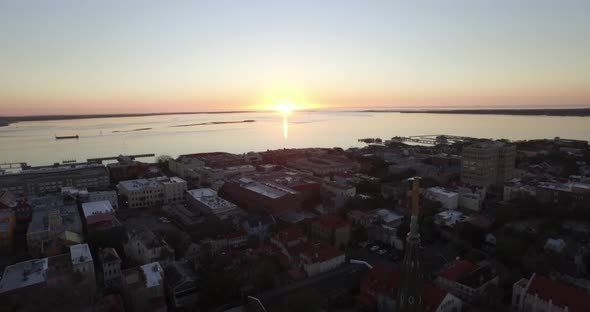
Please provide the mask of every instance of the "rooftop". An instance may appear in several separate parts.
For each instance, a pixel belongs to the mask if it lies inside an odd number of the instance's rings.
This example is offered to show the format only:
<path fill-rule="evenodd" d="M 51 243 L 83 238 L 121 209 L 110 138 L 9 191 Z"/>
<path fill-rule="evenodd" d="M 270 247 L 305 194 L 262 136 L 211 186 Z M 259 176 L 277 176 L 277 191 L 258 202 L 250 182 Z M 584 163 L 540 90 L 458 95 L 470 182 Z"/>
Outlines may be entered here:
<path fill-rule="evenodd" d="M 82 204 L 82 208 L 84 215 L 85 219 L 92 215 L 101 214 L 114 213 L 114 209 L 109 201 L 105 200 L 106 201 L 99 201 L 84 203 Z"/>
<path fill-rule="evenodd" d="M 140 179 L 120 181 L 118 186 L 122 187 L 129 191 L 135 191 L 150 187 L 155 188 L 159 187 L 166 184 L 185 183 L 187 182 L 181 178 L 175 177 L 171 177 L 162 176 L 153 178 L 145 179 Z"/>
<path fill-rule="evenodd" d="M 576 288 L 550 279 L 541 275 L 535 274 L 531 277 L 530 286 L 527 292 L 532 295 L 536 295 L 545 300 L 552 300 L 553 304 L 560 307 L 568 307 L 568 310 L 572 312 L 580 312 L 587 311 L 588 307 L 590 307 L 590 294 L 584 292 Z"/>
<path fill-rule="evenodd" d="M 0 170 L 0 175 L 14 175 L 37 174 L 42 174 L 55 173 L 67 171 L 77 170 L 91 168 L 106 168 L 103 164 L 89 163 L 73 163 L 71 164 L 57 164 L 45 166 L 29 167 L 15 168 L 11 168 L 3 170 Z"/>
<path fill-rule="evenodd" d="M 261 182 L 255 181 L 249 178 L 240 178 L 239 181 L 241 186 L 251 191 L 272 199 L 277 199 L 281 197 L 285 196 L 289 194 L 296 194 L 297 192 L 289 188 L 280 186 L 276 184 L 268 182 Z"/>
<path fill-rule="evenodd" d="M 162 277 L 163 272 L 162 268 L 158 262 L 153 262 L 155 263 L 146 264 L 141 266 L 141 268 L 145 277 L 145 284 L 147 288 L 155 287 L 160 285 L 162 283 L 163 275 Z"/>
<path fill-rule="evenodd" d="M 105 248 L 101 250 L 100 249 L 99 256 L 102 262 L 121 260 L 115 248 Z"/>
<path fill-rule="evenodd" d="M 461 260 L 453 263 L 448 266 L 439 272 L 438 271 L 438 276 L 445 279 L 453 281 L 457 281 L 462 278 L 466 276 L 470 273 L 476 270 L 478 267 L 474 264 L 469 261 L 465 260 Z"/>
<path fill-rule="evenodd" d="M 344 252 L 343 252 L 334 246 L 322 243 L 315 243 L 313 244 L 308 244 L 302 252 L 302 254 L 306 257 L 313 263 L 324 262 L 337 257 L 344 255 Z"/>
<path fill-rule="evenodd" d="M 6 267 L 1 280 L 0 278 L 0 294 L 14 290 L 47 282 L 48 258 L 44 258 L 42 259 L 34 259 L 14 264 Z"/>
<path fill-rule="evenodd" d="M 70 257 L 73 265 L 81 264 L 82 263 L 91 262 L 93 261 L 92 256 L 89 249 L 88 244 L 80 244 L 76 245 L 70 246 Z"/>
<path fill-rule="evenodd" d="M 206 206 L 212 210 L 231 209 L 237 208 L 236 205 L 218 196 L 216 191 L 208 188 L 199 189 L 191 190 L 187 191 L 189 195 Z"/>
<path fill-rule="evenodd" d="M 448 198 L 450 198 L 458 195 L 458 193 L 447 190 L 441 187 L 432 187 L 427 189 L 428 192 L 433 193 L 440 195 L 445 196 Z"/>
<path fill-rule="evenodd" d="M 388 223 L 393 222 L 399 220 L 403 218 L 404 217 L 388 209 L 377 209 L 373 211 L 374 215 L 380 218 L 383 222 Z"/>
<path fill-rule="evenodd" d="M 334 215 L 325 215 L 318 218 L 318 219 L 314 221 L 314 224 L 319 225 L 326 228 L 335 229 L 343 227 L 348 226 L 348 222 L 338 216 Z"/>
<path fill-rule="evenodd" d="M 146 264 L 139 267 L 135 267 L 124 271 L 122 273 L 124 277 L 123 278 L 129 289 L 148 288 L 156 287 L 162 284 L 163 277 L 164 271 L 158 262 L 151 262 L 153 263 Z"/>

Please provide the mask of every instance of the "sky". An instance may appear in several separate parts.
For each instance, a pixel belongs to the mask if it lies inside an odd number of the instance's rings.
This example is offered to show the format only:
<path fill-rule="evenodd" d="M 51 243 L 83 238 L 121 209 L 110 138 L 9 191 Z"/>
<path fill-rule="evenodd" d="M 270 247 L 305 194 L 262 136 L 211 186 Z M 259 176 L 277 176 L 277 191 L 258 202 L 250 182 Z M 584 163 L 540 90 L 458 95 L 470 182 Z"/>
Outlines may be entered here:
<path fill-rule="evenodd" d="M 590 1 L 500 0 L 366 1 L 331 0 L 265 1 L 195 1 L 108 0 L 94 1 L 66 0 L 1 0 L 0 5 L 0 115 L 90 114 L 207 111 L 265 109 L 284 101 L 310 108 L 532 107 L 590 107 Z"/>

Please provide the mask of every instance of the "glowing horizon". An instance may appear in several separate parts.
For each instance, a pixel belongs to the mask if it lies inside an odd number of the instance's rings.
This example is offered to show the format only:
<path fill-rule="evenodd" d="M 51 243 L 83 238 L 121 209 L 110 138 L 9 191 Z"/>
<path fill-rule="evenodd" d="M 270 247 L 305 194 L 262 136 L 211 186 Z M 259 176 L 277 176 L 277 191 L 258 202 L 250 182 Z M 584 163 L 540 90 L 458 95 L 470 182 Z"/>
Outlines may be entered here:
<path fill-rule="evenodd" d="M 0 115 L 103 114 L 254 110 L 269 110 L 286 98 L 301 109 L 350 108 L 487 107 L 590 107 L 590 36 L 589 1 L 560 2 L 540 0 L 480 2 L 476 1 L 431 1 L 419 4 L 380 0 L 368 4 L 356 1 L 310 1 L 285 2 L 256 0 L 240 2 L 226 0 L 165 3 L 158 1 L 116 1 L 84 2 L 69 0 L 42 2 L 26 0 L 0 1 L 0 69 Z"/>

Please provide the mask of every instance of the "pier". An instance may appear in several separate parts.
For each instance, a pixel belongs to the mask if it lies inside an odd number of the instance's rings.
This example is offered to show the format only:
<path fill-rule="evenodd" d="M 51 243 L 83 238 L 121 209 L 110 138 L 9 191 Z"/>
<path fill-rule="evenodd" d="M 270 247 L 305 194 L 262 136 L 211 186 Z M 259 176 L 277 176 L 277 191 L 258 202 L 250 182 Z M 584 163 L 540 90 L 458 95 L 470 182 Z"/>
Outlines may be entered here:
<path fill-rule="evenodd" d="M 91 158 L 87 159 L 87 162 L 100 163 L 104 161 L 111 160 L 117 160 L 122 157 L 127 157 L 131 159 L 141 158 L 150 157 L 155 157 L 155 154 L 151 153 L 149 154 L 145 154 L 127 155 L 109 156 L 105 157 Z"/>
<path fill-rule="evenodd" d="M 449 144 L 453 144 L 462 142 L 475 140 L 474 138 L 461 136 L 447 135 L 417 135 L 415 136 L 404 137 L 396 136 L 391 139 L 392 142 L 403 143 L 415 143 L 429 145 Z"/>

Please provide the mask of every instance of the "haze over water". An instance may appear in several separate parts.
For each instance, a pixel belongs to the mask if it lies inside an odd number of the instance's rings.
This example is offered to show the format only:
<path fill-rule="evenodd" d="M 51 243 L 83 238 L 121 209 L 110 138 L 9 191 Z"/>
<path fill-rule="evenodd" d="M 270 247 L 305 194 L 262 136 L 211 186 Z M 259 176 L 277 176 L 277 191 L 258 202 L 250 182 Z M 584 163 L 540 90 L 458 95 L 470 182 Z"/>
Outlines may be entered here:
<path fill-rule="evenodd" d="M 368 137 L 379 137 L 385 140 L 397 136 L 444 134 L 488 138 L 517 140 L 560 137 L 586 140 L 590 139 L 590 117 L 520 116 L 498 115 L 471 115 L 338 112 L 331 111 L 313 112 L 294 111 L 285 117 L 280 113 L 268 112 L 176 115 L 23 122 L 0 128 L 0 162 L 26 162 L 33 165 L 41 165 L 68 160 L 84 161 L 88 158 L 126 154 L 153 153 L 157 155 L 169 155 L 174 157 L 180 154 L 219 151 L 238 153 L 284 148 L 319 147 L 343 147 L 364 146 L 356 139 Z M 174 126 L 199 123 L 239 121 L 256 120 L 249 123 L 216 124 L 179 127 Z M 56 140 L 54 136 L 73 135 L 80 135 L 80 139 Z M 133 131 L 133 129 L 152 128 L 148 130 Z M 154 159 L 141 159 L 147 161 Z"/>

